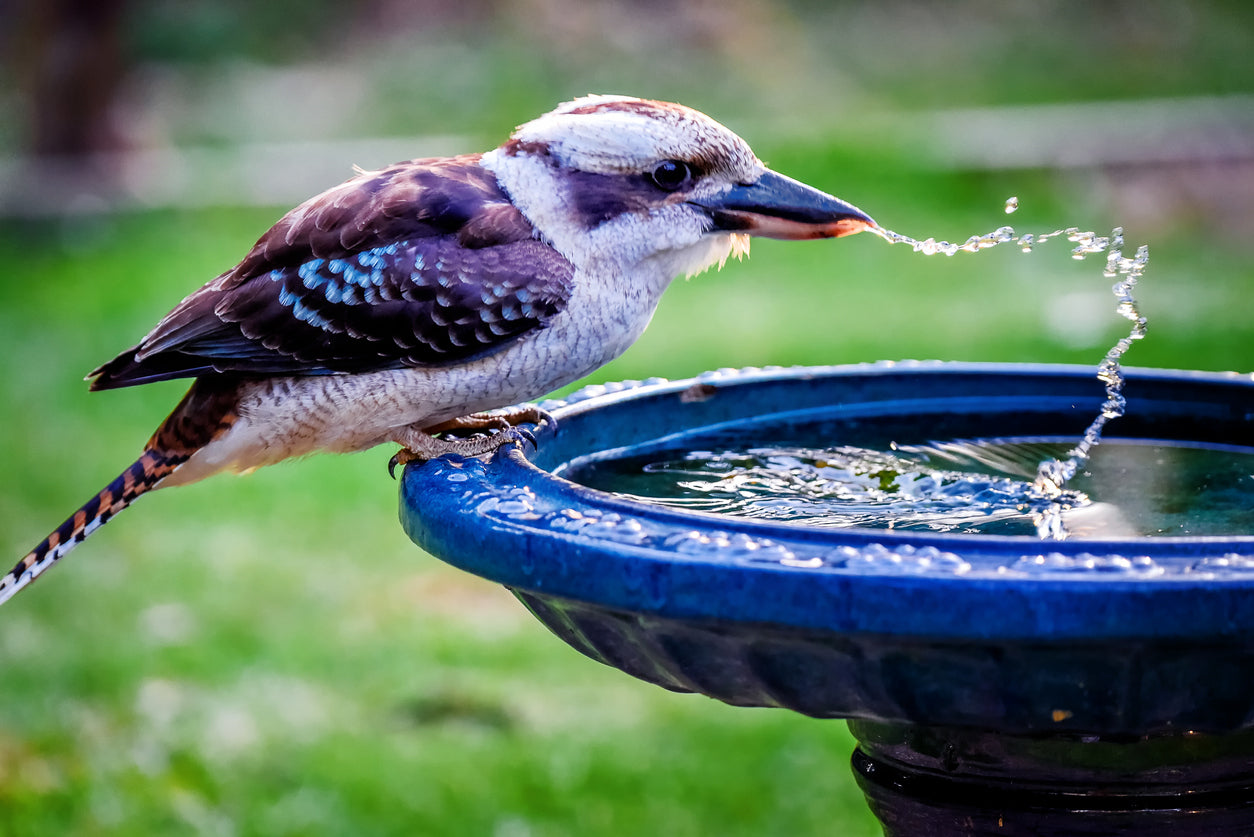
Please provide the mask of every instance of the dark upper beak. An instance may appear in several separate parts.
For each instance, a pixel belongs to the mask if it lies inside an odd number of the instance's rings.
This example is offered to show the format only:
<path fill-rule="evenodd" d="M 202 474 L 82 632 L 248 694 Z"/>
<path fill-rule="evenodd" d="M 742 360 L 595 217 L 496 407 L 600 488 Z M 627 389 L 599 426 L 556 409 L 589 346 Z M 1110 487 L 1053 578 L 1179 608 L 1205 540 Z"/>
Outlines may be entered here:
<path fill-rule="evenodd" d="M 876 224 L 870 217 L 855 207 L 823 192 L 769 170 L 753 184 L 736 186 L 719 197 L 699 204 L 708 211 L 718 229 L 780 239 L 796 240 L 839 237 L 859 232 Z"/>

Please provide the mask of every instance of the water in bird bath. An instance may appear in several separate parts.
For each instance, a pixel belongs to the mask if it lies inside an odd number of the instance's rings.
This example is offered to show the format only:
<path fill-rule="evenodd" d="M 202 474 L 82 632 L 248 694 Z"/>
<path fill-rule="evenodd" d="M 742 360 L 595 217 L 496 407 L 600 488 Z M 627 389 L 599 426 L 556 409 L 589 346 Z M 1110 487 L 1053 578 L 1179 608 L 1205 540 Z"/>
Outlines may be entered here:
<path fill-rule="evenodd" d="M 926 255 L 955 255 L 1012 243 L 1028 253 L 1057 238 L 1069 241 L 1073 259 L 1105 254 L 1102 276 L 1112 284 L 1117 313 L 1132 323 L 1129 331 L 1104 356 L 1094 372 L 1105 388 L 1105 397 L 1091 422 L 1078 436 L 1062 435 L 1063 427 L 1006 429 L 1007 436 L 989 439 L 985 423 L 950 416 L 914 417 L 896 424 L 890 416 L 870 422 L 828 422 L 806 427 L 755 425 L 752 448 L 718 436 L 686 438 L 683 448 L 653 450 L 615 459 L 594 459 L 577 464 L 563 475 L 589 486 L 694 510 L 827 527 L 861 527 L 979 534 L 1036 535 L 1042 538 L 1090 537 L 1221 536 L 1254 531 L 1254 448 L 1177 441 L 1109 440 L 1099 446 L 1107 423 L 1125 413 L 1123 354 L 1147 332 L 1133 292 L 1149 261 L 1146 246 L 1125 257 L 1122 229 L 1103 236 L 1073 228 L 1021 234 L 1005 226 L 958 244 L 930 239 L 920 241 L 880 227 L 872 230 L 890 243 L 903 243 Z M 1005 203 L 1007 214 L 1018 209 L 1014 197 Z"/>
<path fill-rule="evenodd" d="M 1123 356 L 1135 341 L 1146 335 L 1146 319 L 1139 310 L 1133 291 L 1148 265 L 1148 246 L 1140 246 L 1133 257 L 1124 256 L 1123 229 L 1117 226 L 1108 237 L 1073 227 L 1042 233 L 1017 234 L 1013 227 L 1003 226 L 991 233 L 971 237 L 961 245 L 931 238 L 920 241 L 884 228 L 875 227 L 870 230 L 891 243 L 907 243 L 917 252 L 952 256 L 960 252 L 976 252 L 1006 243 L 1015 243 L 1026 253 L 1051 240 L 1063 236 L 1072 244 L 1071 257 L 1080 261 L 1091 255 L 1106 253 L 1103 277 L 1111 282 L 1118 314 L 1131 322 L 1130 332 L 1112 346 L 1098 365 L 1096 376 L 1105 385 L 1106 397 L 1097 414 L 1074 446 L 1058 455 L 1048 457 L 1039 463 L 1031 488 L 1035 518 L 1040 536 L 1063 540 L 1068 534 L 1063 514 L 1085 500 L 1067 485 L 1088 463 L 1107 423 L 1123 415 L 1126 405 L 1123 394 L 1124 378 L 1121 363 Z M 1005 204 L 1005 212 L 1010 215 L 1019 208 L 1018 197 L 1010 197 Z"/>
<path fill-rule="evenodd" d="M 1254 531 L 1254 448 L 1123 439 L 1109 440 L 1089 453 L 1085 465 L 1058 496 L 1044 499 L 1034 485 L 1040 462 L 1066 460 L 1074 441 L 1056 437 L 975 438 L 905 444 L 883 440 L 918 430 L 878 418 L 873 424 L 823 425 L 805 429 L 755 426 L 753 447 L 726 446 L 717 438 L 685 440 L 684 449 L 658 450 L 635 456 L 584 461 L 562 475 L 588 486 L 690 510 L 831 528 L 856 527 L 965 534 L 1041 535 L 1047 514 L 1072 537 L 1226 536 Z M 853 443 L 830 446 L 832 437 Z"/>

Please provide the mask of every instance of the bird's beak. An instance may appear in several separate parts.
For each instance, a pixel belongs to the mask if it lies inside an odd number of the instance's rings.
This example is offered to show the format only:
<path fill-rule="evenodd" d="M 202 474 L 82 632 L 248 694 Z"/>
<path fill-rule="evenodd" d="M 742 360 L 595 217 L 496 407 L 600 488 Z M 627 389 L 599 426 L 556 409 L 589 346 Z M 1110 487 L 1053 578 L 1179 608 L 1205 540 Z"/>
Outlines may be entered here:
<path fill-rule="evenodd" d="M 708 211 L 717 229 L 779 239 L 797 240 L 839 237 L 855 233 L 877 225 L 870 217 L 852 205 L 786 176 L 767 170 L 756 182 L 746 185 L 738 185 L 715 199 L 698 204 Z"/>

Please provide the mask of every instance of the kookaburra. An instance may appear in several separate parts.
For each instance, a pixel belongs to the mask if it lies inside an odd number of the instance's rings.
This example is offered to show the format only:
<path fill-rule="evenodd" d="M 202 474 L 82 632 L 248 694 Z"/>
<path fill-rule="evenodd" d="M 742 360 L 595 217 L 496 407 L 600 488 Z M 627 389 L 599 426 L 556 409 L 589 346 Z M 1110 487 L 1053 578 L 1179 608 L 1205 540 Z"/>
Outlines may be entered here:
<path fill-rule="evenodd" d="M 240 263 L 187 297 L 135 346 L 90 374 L 95 391 L 187 376 L 193 385 L 133 464 L 18 562 L 0 582 L 0 602 L 10 597 L 141 494 L 156 488 L 186 484 L 222 471 L 243 471 L 316 451 L 354 452 L 392 441 L 401 445 L 400 462 L 452 453 L 480 455 L 527 434 L 514 425 L 543 421 L 544 413 L 528 407 L 488 416 L 483 413 L 541 397 L 616 358 L 642 334 L 668 284 L 747 251 L 749 235 L 795 240 L 840 237 L 875 225 L 856 207 L 767 169 L 740 137 L 700 112 L 675 104 L 618 96 L 589 96 L 566 103 L 517 129 L 506 143 L 488 153 L 404 162 L 357 176 L 299 205 L 262 236 Z M 463 428 L 497 431 L 461 439 L 434 435 Z"/>

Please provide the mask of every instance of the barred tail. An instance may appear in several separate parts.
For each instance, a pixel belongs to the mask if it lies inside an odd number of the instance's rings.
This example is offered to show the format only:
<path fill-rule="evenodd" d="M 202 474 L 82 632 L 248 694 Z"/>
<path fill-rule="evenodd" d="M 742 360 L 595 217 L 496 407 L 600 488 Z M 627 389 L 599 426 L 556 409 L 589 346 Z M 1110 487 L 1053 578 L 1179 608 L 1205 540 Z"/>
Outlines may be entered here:
<path fill-rule="evenodd" d="M 141 495 L 154 488 L 188 458 L 148 449 L 136 461 L 63 523 L 17 563 L 11 571 L 0 578 L 0 605 L 33 581 L 59 559 L 63 557 L 113 516 L 128 506 Z"/>

